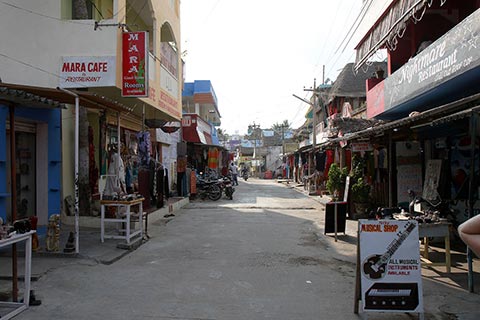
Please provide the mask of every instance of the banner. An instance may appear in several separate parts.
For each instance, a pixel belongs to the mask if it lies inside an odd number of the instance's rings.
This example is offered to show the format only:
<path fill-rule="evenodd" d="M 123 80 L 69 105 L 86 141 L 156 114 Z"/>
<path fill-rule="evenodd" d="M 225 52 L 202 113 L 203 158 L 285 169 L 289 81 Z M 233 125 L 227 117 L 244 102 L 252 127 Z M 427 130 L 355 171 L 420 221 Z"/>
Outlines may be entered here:
<path fill-rule="evenodd" d="M 147 72 L 148 68 L 147 64 L 148 60 L 148 32 L 127 32 L 122 34 L 122 96 L 127 97 L 148 97 L 148 79 Z"/>

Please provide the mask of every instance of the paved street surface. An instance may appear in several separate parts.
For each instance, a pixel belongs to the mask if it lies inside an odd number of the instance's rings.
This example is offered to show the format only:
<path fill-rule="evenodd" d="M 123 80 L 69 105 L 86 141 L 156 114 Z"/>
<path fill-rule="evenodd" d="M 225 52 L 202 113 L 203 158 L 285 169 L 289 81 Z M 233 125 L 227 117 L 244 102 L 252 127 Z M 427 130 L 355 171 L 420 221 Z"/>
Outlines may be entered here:
<path fill-rule="evenodd" d="M 217 202 L 205 201 L 194 201 L 175 213 L 175 217 L 168 223 L 158 221 L 149 225 L 150 240 L 117 261 L 107 264 L 89 258 L 52 259 L 52 266 L 44 271 L 32 285 L 43 305 L 30 308 L 15 319 L 183 319 L 187 320 L 236 319 L 273 319 L 277 320 L 308 319 L 360 319 L 353 312 L 355 279 L 356 221 L 348 221 L 347 234 L 339 236 L 337 243 L 331 235 L 323 235 L 323 204 L 289 185 L 270 180 L 250 179 L 236 187 L 233 202 L 224 198 Z M 471 294 L 465 291 L 466 269 L 453 268 L 453 273 L 461 271 L 461 275 L 446 276 L 441 267 L 437 271 L 424 270 L 425 319 L 480 319 L 480 299 L 478 294 Z M 368 319 L 416 319 L 417 315 L 400 314 L 396 315 L 369 313 Z"/>

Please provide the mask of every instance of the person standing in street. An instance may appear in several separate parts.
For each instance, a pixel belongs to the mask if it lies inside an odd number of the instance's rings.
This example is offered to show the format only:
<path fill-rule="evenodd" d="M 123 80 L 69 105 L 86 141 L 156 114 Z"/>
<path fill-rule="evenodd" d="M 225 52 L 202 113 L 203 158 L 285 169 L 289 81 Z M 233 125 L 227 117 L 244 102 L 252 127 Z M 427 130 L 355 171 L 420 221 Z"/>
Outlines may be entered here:
<path fill-rule="evenodd" d="M 230 170 L 232 174 L 233 181 L 233 185 L 237 185 L 238 187 L 238 169 L 235 163 L 232 161 L 230 165 Z"/>

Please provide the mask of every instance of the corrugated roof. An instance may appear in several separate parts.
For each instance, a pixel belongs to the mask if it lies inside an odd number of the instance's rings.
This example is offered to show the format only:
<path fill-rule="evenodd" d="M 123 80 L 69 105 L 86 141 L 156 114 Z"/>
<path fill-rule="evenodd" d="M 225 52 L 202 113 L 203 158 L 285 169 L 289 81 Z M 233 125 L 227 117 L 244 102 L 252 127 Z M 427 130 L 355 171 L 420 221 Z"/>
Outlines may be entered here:
<path fill-rule="evenodd" d="M 329 140 L 326 144 L 334 142 L 344 141 L 354 139 L 376 135 L 385 131 L 416 123 L 423 123 L 427 125 L 432 125 L 461 118 L 467 116 L 473 112 L 478 112 L 478 105 L 480 102 L 480 93 L 473 95 L 429 110 L 421 113 L 386 123 L 374 126 L 333 139 Z M 465 112 L 458 111 L 465 108 L 469 104 L 473 104 L 472 108 Z M 457 112 L 459 113 L 452 114 L 452 112 Z"/>
<path fill-rule="evenodd" d="M 14 84 L 0 83 L 0 88 L 22 92 L 32 96 L 37 96 L 46 100 L 54 101 L 57 103 L 75 104 L 75 97 L 72 95 L 60 89 L 29 86 Z M 68 91 L 76 94 L 79 96 L 81 105 L 87 108 L 98 109 L 111 109 L 120 112 L 125 112 L 130 113 L 133 109 L 126 106 L 118 102 L 104 96 L 92 92 L 69 89 Z"/>
<path fill-rule="evenodd" d="M 0 100 L 19 105 L 27 107 L 48 108 L 60 108 L 64 106 L 57 101 L 21 90 L 4 87 L 0 87 Z"/>

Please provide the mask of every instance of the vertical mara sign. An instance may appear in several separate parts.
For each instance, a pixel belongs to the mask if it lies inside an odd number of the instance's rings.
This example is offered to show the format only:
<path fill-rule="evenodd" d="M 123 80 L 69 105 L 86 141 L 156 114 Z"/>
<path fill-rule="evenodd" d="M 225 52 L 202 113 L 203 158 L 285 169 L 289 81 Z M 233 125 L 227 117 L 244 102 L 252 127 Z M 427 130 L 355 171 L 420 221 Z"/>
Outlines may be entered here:
<path fill-rule="evenodd" d="M 148 66 L 147 67 L 148 59 L 148 32 L 127 32 L 122 34 L 122 96 L 127 97 L 148 97 L 148 78 L 147 74 Z"/>

